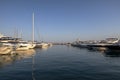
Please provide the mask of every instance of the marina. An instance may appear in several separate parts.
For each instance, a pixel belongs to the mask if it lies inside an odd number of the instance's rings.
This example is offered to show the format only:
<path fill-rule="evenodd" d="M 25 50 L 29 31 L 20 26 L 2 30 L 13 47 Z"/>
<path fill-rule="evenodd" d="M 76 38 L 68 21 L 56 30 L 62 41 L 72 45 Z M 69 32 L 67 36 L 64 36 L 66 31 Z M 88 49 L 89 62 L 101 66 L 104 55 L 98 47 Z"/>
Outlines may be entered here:
<path fill-rule="evenodd" d="M 120 80 L 120 21 L 120 0 L 63 0 L 0 0 L 0 58 L 0 80 Z"/>
<path fill-rule="evenodd" d="M 53 45 L 64 45 L 76 47 L 80 48 L 84 48 L 92 50 L 105 51 L 113 51 L 120 52 L 120 40 L 117 38 L 107 38 L 106 40 L 102 40 L 94 41 L 96 40 L 90 41 L 92 40 L 84 41 L 77 41 L 70 43 L 49 43 L 45 42 L 47 43 L 43 42 L 34 42 L 34 38 L 33 36 L 33 41 L 29 42 L 30 41 L 25 41 L 20 38 L 14 38 L 5 36 L 1 34 L 0 35 L 1 35 L 0 38 L 0 52 L 1 50 L 0 54 L 9 54 L 13 53 L 12 54 L 16 51 L 25 51 L 30 49 L 41 48 L 41 49 L 43 48 L 47 48 L 52 46 Z"/>

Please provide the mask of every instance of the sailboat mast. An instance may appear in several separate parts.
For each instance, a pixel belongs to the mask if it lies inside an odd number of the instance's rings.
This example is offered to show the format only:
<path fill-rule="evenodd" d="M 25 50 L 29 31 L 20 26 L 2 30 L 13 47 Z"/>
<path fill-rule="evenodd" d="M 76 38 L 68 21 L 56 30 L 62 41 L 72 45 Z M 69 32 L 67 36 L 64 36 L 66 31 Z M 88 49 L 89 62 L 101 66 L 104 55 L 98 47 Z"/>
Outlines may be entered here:
<path fill-rule="evenodd" d="M 32 19 L 33 23 L 33 27 L 32 36 L 32 41 L 34 44 L 34 11 L 33 14 L 33 21 Z"/>

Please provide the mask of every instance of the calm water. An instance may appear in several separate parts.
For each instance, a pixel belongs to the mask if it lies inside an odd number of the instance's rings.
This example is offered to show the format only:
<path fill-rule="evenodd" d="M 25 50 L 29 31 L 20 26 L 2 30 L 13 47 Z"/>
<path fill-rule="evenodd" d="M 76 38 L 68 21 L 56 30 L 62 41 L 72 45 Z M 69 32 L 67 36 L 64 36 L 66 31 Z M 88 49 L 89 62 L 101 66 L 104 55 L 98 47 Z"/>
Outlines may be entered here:
<path fill-rule="evenodd" d="M 73 47 L 63 46 L 54 46 L 47 49 L 38 49 L 26 51 L 17 52 L 20 54 L 16 55 L 0 55 L 0 80 L 120 80 L 120 54 L 118 53 L 106 53 L 94 51 L 90 51 L 86 49 L 82 49 Z"/>

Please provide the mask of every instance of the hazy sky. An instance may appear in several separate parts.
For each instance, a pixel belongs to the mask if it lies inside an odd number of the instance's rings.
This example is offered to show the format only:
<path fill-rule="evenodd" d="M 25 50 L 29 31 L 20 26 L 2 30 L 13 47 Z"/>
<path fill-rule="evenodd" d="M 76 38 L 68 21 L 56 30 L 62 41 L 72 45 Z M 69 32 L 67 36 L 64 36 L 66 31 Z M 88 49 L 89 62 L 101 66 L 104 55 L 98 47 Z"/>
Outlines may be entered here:
<path fill-rule="evenodd" d="M 27 40 L 31 40 L 32 28 L 32 14 L 34 11 L 35 17 L 35 38 L 36 40 L 49 41 L 53 42 L 56 41 L 64 42 L 67 41 L 73 41 L 77 39 L 78 38 L 82 40 L 86 40 L 103 39 L 110 37 L 116 37 L 120 38 L 120 0 L 0 0 L 0 32 L 4 34 L 9 36 L 13 36 L 17 28 L 19 33 L 22 32 L 23 38 L 23 39 Z"/>

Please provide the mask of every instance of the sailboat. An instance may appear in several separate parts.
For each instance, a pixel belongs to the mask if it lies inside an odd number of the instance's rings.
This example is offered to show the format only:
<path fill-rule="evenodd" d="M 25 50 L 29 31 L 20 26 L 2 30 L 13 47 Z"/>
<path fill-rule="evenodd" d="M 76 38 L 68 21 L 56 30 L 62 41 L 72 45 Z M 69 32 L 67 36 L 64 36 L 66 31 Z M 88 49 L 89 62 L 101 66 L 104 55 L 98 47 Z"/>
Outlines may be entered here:
<path fill-rule="evenodd" d="M 32 28 L 33 26 L 32 37 L 32 42 L 20 41 L 17 45 L 15 50 L 26 50 L 35 48 L 36 44 L 34 42 L 34 12 L 33 14 L 33 18 L 32 16 L 33 20 L 33 24 Z"/>
<path fill-rule="evenodd" d="M 33 27 L 32 31 L 33 29 L 32 34 L 32 43 L 28 43 L 32 45 L 28 47 L 30 48 L 28 49 L 32 49 L 35 48 L 36 45 L 34 41 L 34 12 L 33 14 L 33 18 L 32 16 L 33 20 Z"/>

